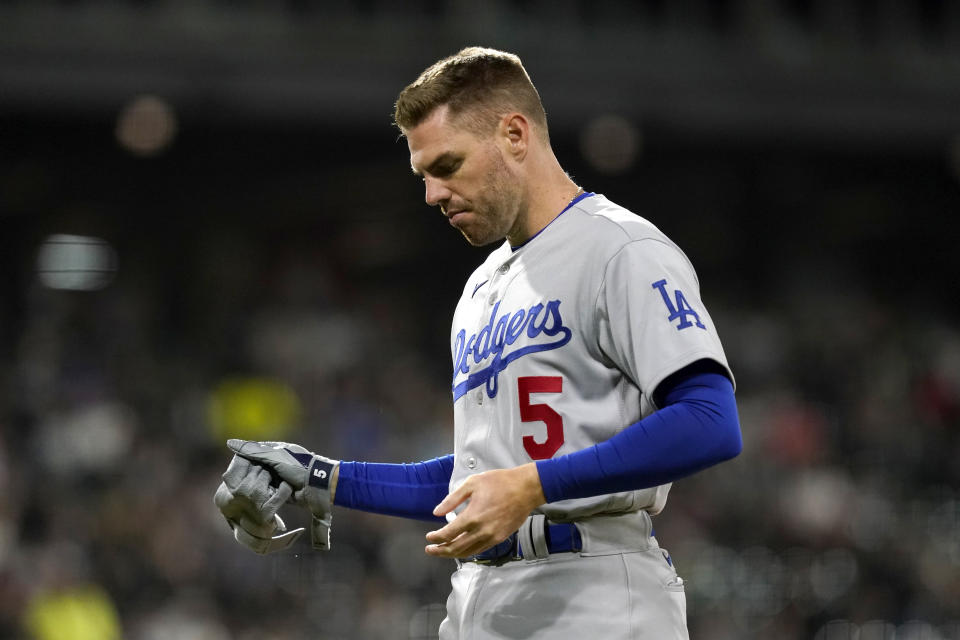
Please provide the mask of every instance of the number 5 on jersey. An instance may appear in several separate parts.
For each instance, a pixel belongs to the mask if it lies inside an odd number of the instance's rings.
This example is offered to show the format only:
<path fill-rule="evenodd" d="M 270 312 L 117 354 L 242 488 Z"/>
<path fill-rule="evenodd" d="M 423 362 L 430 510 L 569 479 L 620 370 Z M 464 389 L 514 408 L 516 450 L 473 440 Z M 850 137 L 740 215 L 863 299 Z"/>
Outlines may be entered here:
<path fill-rule="evenodd" d="M 562 376 L 527 376 L 517 378 L 521 422 L 543 422 L 546 426 L 546 439 L 541 443 L 537 442 L 532 435 L 525 435 L 522 439 L 524 448 L 533 460 L 551 459 L 564 443 L 563 421 L 562 416 L 546 403 L 530 403 L 530 395 L 534 393 L 560 393 L 562 389 Z"/>

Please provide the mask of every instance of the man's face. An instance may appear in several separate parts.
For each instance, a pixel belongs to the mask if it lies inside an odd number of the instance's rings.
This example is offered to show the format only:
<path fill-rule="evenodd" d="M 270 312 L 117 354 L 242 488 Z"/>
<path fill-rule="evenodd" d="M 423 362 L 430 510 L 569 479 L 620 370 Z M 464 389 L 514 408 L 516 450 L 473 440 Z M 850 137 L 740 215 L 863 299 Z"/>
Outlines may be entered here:
<path fill-rule="evenodd" d="M 453 226 L 459 230 L 471 245 L 480 246 L 515 236 L 525 203 L 521 182 L 506 164 L 495 134 L 481 138 L 451 122 L 446 106 L 441 106 L 419 125 L 405 132 L 410 152 L 411 166 L 415 174 L 423 178 L 425 186 L 425 201 L 432 206 L 437 205 Z"/>

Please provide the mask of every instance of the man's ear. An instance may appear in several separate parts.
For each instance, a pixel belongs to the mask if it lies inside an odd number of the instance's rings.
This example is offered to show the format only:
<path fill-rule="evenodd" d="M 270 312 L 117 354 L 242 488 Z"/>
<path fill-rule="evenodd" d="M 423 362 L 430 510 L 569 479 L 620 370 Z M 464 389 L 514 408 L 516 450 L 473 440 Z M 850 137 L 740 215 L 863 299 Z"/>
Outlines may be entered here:
<path fill-rule="evenodd" d="M 504 116 L 501 121 L 500 126 L 500 138 L 506 147 L 506 152 L 517 161 L 522 161 L 526 155 L 530 141 L 531 132 L 529 121 L 521 114 L 516 112 Z"/>

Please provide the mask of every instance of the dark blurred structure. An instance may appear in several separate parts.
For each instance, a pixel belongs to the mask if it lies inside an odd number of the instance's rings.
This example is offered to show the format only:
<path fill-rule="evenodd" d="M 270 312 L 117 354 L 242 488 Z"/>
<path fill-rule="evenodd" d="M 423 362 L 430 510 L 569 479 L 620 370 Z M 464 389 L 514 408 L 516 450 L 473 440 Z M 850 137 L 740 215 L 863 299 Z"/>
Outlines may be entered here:
<path fill-rule="evenodd" d="M 0 424 L 0 637 L 32 639 L 435 638 L 453 566 L 419 554 L 428 525 L 338 510 L 332 552 L 258 557 L 234 544 L 211 499 L 228 458 L 222 439 L 238 432 L 295 440 L 333 457 L 390 461 L 421 460 L 451 450 L 448 321 L 465 277 L 482 258 L 427 208 L 389 117 L 395 93 L 427 64 L 470 43 L 516 50 L 543 94 L 559 159 L 580 183 L 651 218 L 690 254 L 737 377 L 745 450 L 739 459 L 675 485 L 668 508 L 654 523 L 687 582 L 691 638 L 732 639 L 959 640 L 960 634 L 960 221 L 960 3 L 869 0 L 580 1 L 390 2 L 158 0 L 0 1 Z"/>

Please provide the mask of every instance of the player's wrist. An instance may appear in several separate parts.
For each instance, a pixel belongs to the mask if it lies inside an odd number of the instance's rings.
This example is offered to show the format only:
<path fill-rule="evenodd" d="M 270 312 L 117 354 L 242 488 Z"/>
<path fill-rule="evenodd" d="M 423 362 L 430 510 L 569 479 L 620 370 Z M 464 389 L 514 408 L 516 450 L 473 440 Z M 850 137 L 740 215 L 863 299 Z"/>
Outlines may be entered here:
<path fill-rule="evenodd" d="M 518 468 L 522 473 L 521 477 L 524 493 L 529 499 L 531 510 L 536 508 L 547 502 L 543 489 L 538 469 L 536 463 L 530 462 Z"/>
<path fill-rule="evenodd" d="M 334 466 L 332 471 L 329 485 L 330 501 L 331 505 L 335 504 L 335 497 L 339 479 L 340 469 L 342 465 L 342 461 L 338 461 L 339 463 Z"/>

